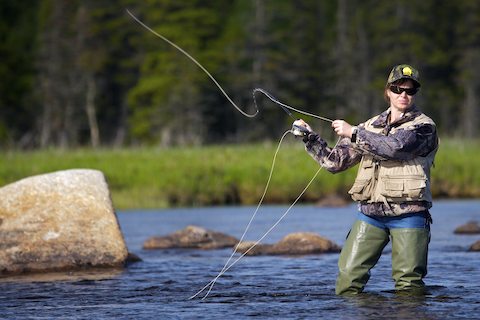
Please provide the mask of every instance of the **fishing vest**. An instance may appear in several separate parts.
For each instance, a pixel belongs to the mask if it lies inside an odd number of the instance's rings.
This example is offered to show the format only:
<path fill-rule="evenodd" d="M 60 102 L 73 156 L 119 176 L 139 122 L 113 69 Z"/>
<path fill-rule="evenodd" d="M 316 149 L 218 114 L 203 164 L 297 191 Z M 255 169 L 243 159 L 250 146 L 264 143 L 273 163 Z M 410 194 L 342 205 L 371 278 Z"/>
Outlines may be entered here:
<path fill-rule="evenodd" d="M 349 192 L 353 200 L 368 203 L 384 202 L 388 207 L 388 203 L 399 203 L 413 201 L 423 201 L 432 202 L 432 197 L 430 189 L 430 171 L 437 149 L 437 148 L 425 156 L 419 156 L 411 160 L 384 160 L 369 154 L 364 155 L 359 165 L 359 169 L 354 183 Z M 412 120 L 391 129 L 389 135 L 400 129 L 406 129 L 412 125 L 423 124 L 430 124 L 435 126 L 434 122 L 424 114 L 421 114 Z M 365 124 L 365 129 L 372 132 L 378 133 L 382 133 L 383 128 L 375 128 L 372 124 L 378 116 L 368 120 Z"/>

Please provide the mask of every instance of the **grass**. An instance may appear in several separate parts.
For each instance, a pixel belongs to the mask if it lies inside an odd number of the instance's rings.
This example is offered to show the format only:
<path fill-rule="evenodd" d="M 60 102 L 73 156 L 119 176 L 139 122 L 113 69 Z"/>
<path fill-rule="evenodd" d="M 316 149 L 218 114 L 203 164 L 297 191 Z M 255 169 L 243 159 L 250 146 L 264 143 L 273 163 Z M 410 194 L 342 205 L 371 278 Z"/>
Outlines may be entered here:
<path fill-rule="evenodd" d="M 257 203 L 266 184 L 276 146 L 275 144 L 259 144 L 255 145 L 217 146 L 190 148 L 168 148 L 111 149 L 45 150 L 23 152 L 7 151 L 0 160 L 0 186 L 29 176 L 61 170 L 77 168 L 90 168 L 102 171 L 107 178 L 115 207 L 119 209 L 140 208 L 162 208 L 176 206 L 196 206 L 226 204 L 236 204 L 251 205 Z M 436 197 L 480 197 L 480 141 L 447 140 L 442 142 L 432 174 L 432 191 Z M 302 190 L 318 169 L 318 165 L 306 154 L 301 143 L 286 143 L 280 148 L 270 187 L 265 200 L 268 203 L 290 203 Z M 325 171 L 320 173 L 302 198 L 303 202 L 312 202 L 326 195 L 334 193 L 345 195 L 355 177 L 356 169 L 333 175 Z"/>
<path fill-rule="evenodd" d="M 439 197 L 468 198 L 480 198 L 480 140 L 461 140 L 451 139 L 449 140 L 441 141 L 439 151 L 436 157 L 434 169 L 432 171 L 432 192 Z"/>

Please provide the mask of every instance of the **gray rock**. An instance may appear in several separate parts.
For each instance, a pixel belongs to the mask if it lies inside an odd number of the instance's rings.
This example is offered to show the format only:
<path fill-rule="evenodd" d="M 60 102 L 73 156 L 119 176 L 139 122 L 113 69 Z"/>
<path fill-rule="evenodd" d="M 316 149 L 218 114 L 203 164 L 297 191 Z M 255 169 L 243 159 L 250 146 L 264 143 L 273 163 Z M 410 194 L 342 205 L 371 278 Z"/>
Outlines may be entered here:
<path fill-rule="evenodd" d="M 472 245 L 469 249 L 469 251 L 480 251 L 480 240 L 477 241 L 473 244 Z"/>
<path fill-rule="evenodd" d="M 166 236 L 152 237 L 146 240 L 143 245 L 143 249 L 157 249 L 180 248 L 214 249 L 232 247 L 238 243 L 238 239 L 222 233 L 213 231 L 197 226 L 190 225 L 183 229 L 175 232 Z"/>
<path fill-rule="evenodd" d="M 246 255 L 302 255 L 339 252 L 341 250 L 340 246 L 325 238 L 317 234 L 309 232 L 300 232 L 296 233 L 292 233 L 286 236 L 278 242 L 272 245 L 266 244 L 260 244 L 249 251 Z M 237 247 L 237 252 L 244 253 L 252 246 L 253 242 L 243 242 Z"/>
<path fill-rule="evenodd" d="M 90 267 L 110 267 L 123 266 L 128 253 L 113 207 L 105 177 L 100 171 L 79 169 L 62 171 L 27 178 L 0 188 L 0 275 L 18 273 L 66 270 Z"/>
<path fill-rule="evenodd" d="M 262 244 L 260 243 L 254 246 L 255 242 L 256 241 L 242 241 L 238 246 L 236 249 L 236 252 L 252 256 L 261 255 L 266 255 L 271 254 L 271 250 L 274 245 L 272 244 Z"/>
<path fill-rule="evenodd" d="M 469 221 L 469 222 L 456 228 L 454 231 L 455 234 L 480 234 L 480 226 L 478 222 L 479 221 Z"/>

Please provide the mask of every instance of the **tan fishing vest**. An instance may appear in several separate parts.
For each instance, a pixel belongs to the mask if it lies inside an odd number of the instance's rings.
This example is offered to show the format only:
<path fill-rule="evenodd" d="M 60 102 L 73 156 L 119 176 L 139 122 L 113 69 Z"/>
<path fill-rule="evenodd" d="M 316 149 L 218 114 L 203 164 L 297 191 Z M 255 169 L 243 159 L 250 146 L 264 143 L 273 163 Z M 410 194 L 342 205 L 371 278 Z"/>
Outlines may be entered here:
<path fill-rule="evenodd" d="M 390 203 L 397 203 L 413 201 L 423 201 L 432 202 L 432 197 L 430 189 L 430 171 L 437 148 L 425 157 L 418 157 L 411 160 L 402 161 L 396 160 L 381 160 L 376 158 L 372 155 L 364 155 L 359 165 L 359 170 L 353 186 L 349 191 L 353 200 L 371 203 L 377 202 Z M 391 129 L 390 134 L 394 133 L 397 129 L 404 129 L 410 126 L 418 124 L 428 124 L 435 125 L 433 121 L 425 115 L 421 114 L 411 121 L 405 123 Z M 368 120 L 365 124 L 365 129 L 372 132 L 381 133 L 383 128 L 376 128 L 371 125 L 378 116 Z"/>

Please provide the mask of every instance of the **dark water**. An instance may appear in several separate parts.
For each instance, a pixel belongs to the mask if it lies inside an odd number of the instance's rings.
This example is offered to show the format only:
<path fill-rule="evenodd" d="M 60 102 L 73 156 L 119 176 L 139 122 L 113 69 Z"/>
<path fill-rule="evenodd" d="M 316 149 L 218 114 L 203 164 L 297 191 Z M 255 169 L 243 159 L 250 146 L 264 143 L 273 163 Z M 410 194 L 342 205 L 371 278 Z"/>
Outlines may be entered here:
<path fill-rule="evenodd" d="M 152 211 L 119 212 L 118 216 L 130 251 L 140 256 L 144 260 L 123 270 L 80 273 L 44 275 L 40 277 L 19 277 L 0 282 L 0 319 L 215 319 L 222 318 L 237 319 L 248 318 L 267 319 L 480 319 L 480 253 L 465 252 L 480 236 L 454 235 L 453 231 L 457 226 L 471 220 L 480 220 L 480 201 L 437 201 L 432 211 L 434 220 L 429 258 L 428 293 L 421 297 L 399 296 L 392 292 L 393 284 L 390 274 L 390 247 L 388 246 L 373 272 L 365 294 L 353 298 L 335 297 L 334 291 L 338 254 L 333 254 L 299 257 L 245 257 L 222 277 L 206 300 L 187 300 L 213 278 L 220 270 L 230 254 L 230 250 L 201 251 L 187 250 L 146 251 L 141 249 L 142 242 L 152 235 L 163 235 L 194 224 L 240 237 L 253 211 L 252 207 L 187 209 Z M 356 209 L 353 205 L 347 208 L 329 209 L 297 205 L 264 242 L 275 242 L 290 232 L 303 231 L 316 232 L 342 245 L 346 234 L 355 216 Z M 273 224 L 287 207 L 270 207 L 260 209 L 246 240 L 256 240 Z"/>

